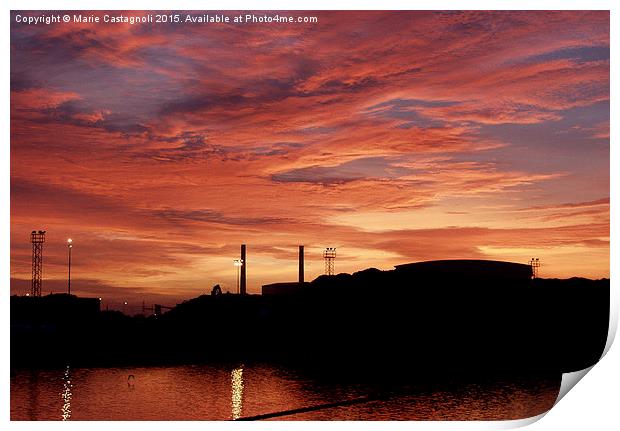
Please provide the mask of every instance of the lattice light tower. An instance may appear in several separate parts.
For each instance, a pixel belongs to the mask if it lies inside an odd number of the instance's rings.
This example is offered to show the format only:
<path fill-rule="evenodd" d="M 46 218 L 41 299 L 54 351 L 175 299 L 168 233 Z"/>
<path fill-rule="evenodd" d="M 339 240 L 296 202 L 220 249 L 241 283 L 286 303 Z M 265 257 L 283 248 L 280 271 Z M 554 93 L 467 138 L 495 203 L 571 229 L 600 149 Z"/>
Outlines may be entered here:
<path fill-rule="evenodd" d="M 532 278 L 534 279 L 538 278 L 539 274 L 540 262 L 539 258 L 532 258 L 529 262 L 530 267 L 531 265 L 532 273 Z"/>
<path fill-rule="evenodd" d="M 42 279 L 42 270 L 43 244 L 45 241 L 45 235 L 46 231 L 39 230 L 39 231 L 31 231 L 32 255 L 32 271 L 31 292 L 31 296 L 41 297 Z"/>
<path fill-rule="evenodd" d="M 329 247 L 324 250 L 323 255 L 325 262 L 325 274 L 328 275 L 334 275 L 334 266 L 336 255 L 336 248 L 330 247 Z"/>

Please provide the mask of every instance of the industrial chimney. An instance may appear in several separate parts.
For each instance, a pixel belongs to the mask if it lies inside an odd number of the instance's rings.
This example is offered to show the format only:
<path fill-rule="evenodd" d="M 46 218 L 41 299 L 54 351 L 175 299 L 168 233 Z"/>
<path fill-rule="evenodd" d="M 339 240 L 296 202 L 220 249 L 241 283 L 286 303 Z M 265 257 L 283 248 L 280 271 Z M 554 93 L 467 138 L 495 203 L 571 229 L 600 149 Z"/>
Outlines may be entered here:
<path fill-rule="evenodd" d="M 303 283 L 304 281 L 304 246 L 300 244 L 299 249 L 299 283 Z"/>
<path fill-rule="evenodd" d="M 240 271 L 241 269 L 240 282 L 240 294 L 245 296 L 246 292 L 246 269 L 247 265 L 246 252 L 246 245 L 242 243 L 241 248 L 241 266 Z"/>

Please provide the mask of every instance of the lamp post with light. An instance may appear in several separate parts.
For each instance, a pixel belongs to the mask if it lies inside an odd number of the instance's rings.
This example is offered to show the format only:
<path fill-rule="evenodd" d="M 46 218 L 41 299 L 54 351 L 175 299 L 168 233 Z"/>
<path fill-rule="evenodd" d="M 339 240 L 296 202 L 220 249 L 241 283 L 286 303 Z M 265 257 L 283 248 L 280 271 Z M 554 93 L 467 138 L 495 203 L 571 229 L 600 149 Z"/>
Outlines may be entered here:
<path fill-rule="evenodd" d="M 235 259 L 233 262 L 234 266 L 237 267 L 237 292 L 239 295 L 240 291 L 240 272 L 241 268 L 243 265 L 243 260 L 241 259 Z"/>
<path fill-rule="evenodd" d="M 70 296 L 71 292 L 71 258 L 72 244 L 72 240 L 70 237 L 67 241 L 68 253 L 68 293 Z"/>

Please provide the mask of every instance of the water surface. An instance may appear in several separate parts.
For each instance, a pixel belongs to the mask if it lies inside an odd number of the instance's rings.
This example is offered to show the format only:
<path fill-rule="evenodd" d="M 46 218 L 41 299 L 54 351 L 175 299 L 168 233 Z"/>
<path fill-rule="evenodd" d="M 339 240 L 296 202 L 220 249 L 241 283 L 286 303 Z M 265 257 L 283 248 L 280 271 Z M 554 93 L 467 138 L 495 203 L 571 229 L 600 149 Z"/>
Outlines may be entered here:
<path fill-rule="evenodd" d="M 474 383 L 411 384 L 386 387 L 371 383 L 338 383 L 309 377 L 303 373 L 269 365 L 194 365 L 155 367 L 100 368 L 69 368 L 62 370 L 23 370 L 15 372 L 11 378 L 11 420 L 227 420 L 335 403 L 348 400 L 359 400 L 353 405 L 331 407 L 309 412 L 280 416 L 278 420 L 494 420 L 527 418 L 545 412 L 553 406 L 559 390 L 560 379 L 515 378 Z M 380 393 L 380 399 L 367 398 Z"/>

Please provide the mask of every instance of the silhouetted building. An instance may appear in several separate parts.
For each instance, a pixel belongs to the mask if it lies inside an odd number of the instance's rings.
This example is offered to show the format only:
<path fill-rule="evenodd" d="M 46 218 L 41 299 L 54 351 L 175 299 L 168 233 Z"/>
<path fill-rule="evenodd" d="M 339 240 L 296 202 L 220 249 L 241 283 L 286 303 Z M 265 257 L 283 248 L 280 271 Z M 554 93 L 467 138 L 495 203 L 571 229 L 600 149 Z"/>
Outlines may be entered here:
<path fill-rule="evenodd" d="M 502 261 L 482 260 L 438 260 L 397 265 L 393 271 L 383 271 L 384 275 L 392 274 L 398 280 L 406 279 L 414 283 L 418 282 L 469 281 L 484 283 L 501 282 L 507 281 L 514 282 L 529 281 L 532 276 L 532 268 L 528 265 Z M 346 274 L 330 278 L 320 277 L 311 283 L 288 282 L 268 284 L 262 287 L 262 295 L 289 295 L 298 293 L 307 288 L 316 289 L 337 289 L 350 284 L 348 279 L 352 276 Z M 381 271 L 373 270 L 372 274 L 367 270 L 354 274 L 369 282 L 374 278 L 383 276 Z M 302 251 L 300 246 L 300 266 Z M 378 278 L 375 282 L 382 283 Z"/>
<path fill-rule="evenodd" d="M 414 278 L 421 278 L 446 279 L 444 278 L 459 279 L 504 280 L 525 281 L 530 280 L 532 276 L 532 268 L 528 265 L 502 261 L 482 260 L 438 260 L 436 261 L 431 261 L 412 263 L 395 266 L 397 273 L 405 274 Z"/>
<path fill-rule="evenodd" d="M 289 282 L 284 282 L 280 283 L 275 283 L 264 285 L 262 287 L 262 295 L 287 295 L 296 294 L 300 292 L 305 288 L 309 287 L 311 283 Z"/>

